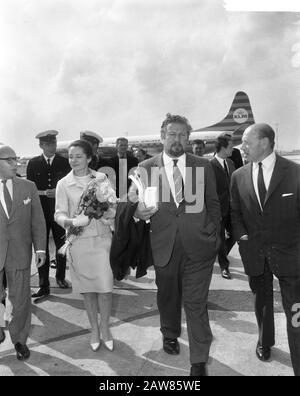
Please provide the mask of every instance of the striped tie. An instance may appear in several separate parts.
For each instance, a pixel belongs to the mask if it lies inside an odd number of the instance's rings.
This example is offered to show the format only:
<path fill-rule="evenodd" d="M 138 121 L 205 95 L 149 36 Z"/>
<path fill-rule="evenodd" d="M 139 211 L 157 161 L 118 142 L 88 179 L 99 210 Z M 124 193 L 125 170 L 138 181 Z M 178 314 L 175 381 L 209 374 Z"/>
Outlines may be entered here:
<path fill-rule="evenodd" d="M 184 186 L 183 182 L 183 178 L 181 173 L 177 165 L 178 159 L 173 159 L 174 164 L 173 169 L 173 176 L 175 191 L 175 201 L 179 204 L 183 199 L 184 195 L 183 186 Z"/>
<path fill-rule="evenodd" d="M 12 200 L 8 189 L 6 184 L 7 182 L 7 180 L 2 180 L 3 186 L 3 191 L 4 199 L 6 206 L 8 214 L 9 215 L 11 211 L 12 205 Z"/>

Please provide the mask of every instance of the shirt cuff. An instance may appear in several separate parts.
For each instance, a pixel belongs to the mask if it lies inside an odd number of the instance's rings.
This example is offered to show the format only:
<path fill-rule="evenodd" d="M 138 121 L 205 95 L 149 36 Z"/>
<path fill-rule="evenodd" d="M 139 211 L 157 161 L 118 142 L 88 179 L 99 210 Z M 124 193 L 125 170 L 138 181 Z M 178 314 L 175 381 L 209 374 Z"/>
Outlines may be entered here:
<path fill-rule="evenodd" d="M 38 250 L 34 253 L 46 253 L 46 251 L 42 250 Z"/>

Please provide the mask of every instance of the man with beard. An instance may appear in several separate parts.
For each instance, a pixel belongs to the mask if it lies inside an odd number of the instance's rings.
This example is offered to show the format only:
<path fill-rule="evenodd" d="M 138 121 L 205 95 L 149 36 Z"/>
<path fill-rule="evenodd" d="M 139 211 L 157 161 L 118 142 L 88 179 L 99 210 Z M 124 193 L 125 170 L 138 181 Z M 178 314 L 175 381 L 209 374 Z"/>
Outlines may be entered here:
<path fill-rule="evenodd" d="M 150 230 L 151 248 L 156 276 L 157 294 L 157 303 L 160 315 L 161 330 L 163 337 L 163 348 L 166 353 L 173 355 L 179 354 L 179 344 L 177 339 L 181 332 L 181 306 L 182 300 L 185 309 L 190 352 L 191 376 L 202 376 L 207 375 L 206 367 L 212 338 L 207 309 L 207 298 L 212 275 L 213 266 L 219 246 L 219 235 L 221 212 L 216 190 L 215 176 L 211 165 L 208 160 L 185 152 L 189 137 L 192 128 L 186 118 L 178 115 L 168 114 L 161 127 L 161 138 L 164 148 L 164 152 L 139 164 L 139 172 L 144 184 L 156 188 L 157 192 L 157 205 L 148 207 L 142 202 L 138 202 L 134 217 L 141 220 L 150 220 Z M 129 193 L 129 200 L 134 201 L 135 189 L 131 187 Z"/>

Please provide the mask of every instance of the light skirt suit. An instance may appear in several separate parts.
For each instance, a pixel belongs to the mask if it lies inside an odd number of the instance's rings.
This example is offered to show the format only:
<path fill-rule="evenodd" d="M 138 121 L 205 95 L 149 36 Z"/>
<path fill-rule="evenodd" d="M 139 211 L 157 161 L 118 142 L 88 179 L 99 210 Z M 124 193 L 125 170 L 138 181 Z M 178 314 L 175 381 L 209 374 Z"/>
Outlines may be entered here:
<path fill-rule="evenodd" d="M 110 264 L 109 257 L 112 235 L 110 227 L 104 224 L 101 219 L 98 220 L 92 219 L 91 223 L 85 228 L 82 234 L 75 239 L 72 243 L 68 257 L 68 262 L 72 283 L 73 292 L 78 293 L 103 293 L 112 292 L 113 286 L 113 276 Z M 58 182 L 56 190 L 56 203 L 55 220 L 63 227 L 65 219 L 75 217 L 79 201 L 83 191 L 89 182 L 92 180 L 91 175 L 107 181 L 106 175 L 102 173 L 91 170 L 91 174 L 81 177 L 75 176 L 72 169 L 70 173 Z"/>

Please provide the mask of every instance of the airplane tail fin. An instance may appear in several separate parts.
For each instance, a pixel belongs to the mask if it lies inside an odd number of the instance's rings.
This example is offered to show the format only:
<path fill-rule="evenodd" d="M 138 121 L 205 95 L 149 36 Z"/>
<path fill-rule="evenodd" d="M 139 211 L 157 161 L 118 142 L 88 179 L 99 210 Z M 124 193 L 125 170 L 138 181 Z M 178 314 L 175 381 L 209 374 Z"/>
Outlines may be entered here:
<path fill-rule="evenodd" d="M 248 96 L 245 92 L 240 91 L 235 94 L 232 104 L 226 117 L 220 122 L 210 126 L 195 130 L 196 131 L 228 131 L 233 132 L 233 135 L 242 135 L 244 131 L 247 127 L 255 122 L 250 102 Z"/>

